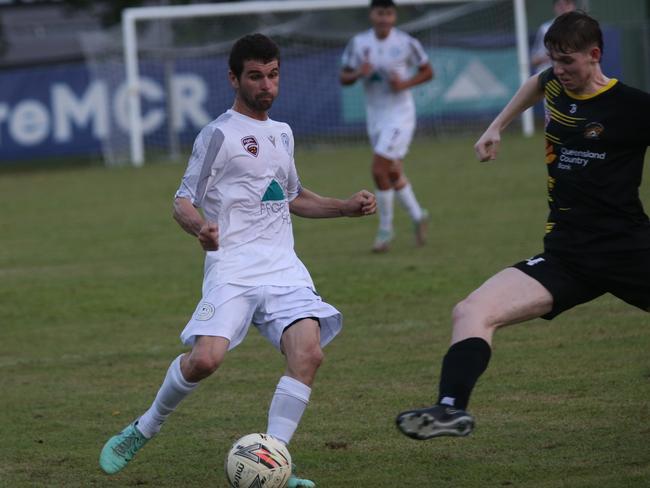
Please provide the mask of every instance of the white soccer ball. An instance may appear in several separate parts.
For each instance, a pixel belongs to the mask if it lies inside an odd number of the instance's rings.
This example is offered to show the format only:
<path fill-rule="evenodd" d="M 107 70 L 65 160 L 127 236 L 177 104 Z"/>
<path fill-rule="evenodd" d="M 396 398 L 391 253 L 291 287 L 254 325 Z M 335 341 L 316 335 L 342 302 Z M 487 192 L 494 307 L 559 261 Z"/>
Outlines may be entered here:
<path fill-rule="evenodd" d="M 284 444 L 267 434 L 256 433 L 243 436 L 233 444 L 226 458 L 225 469 L 230 486 L 234 488 L 284 488 L 291 474 L 292 464 L 290 453 Z"/>

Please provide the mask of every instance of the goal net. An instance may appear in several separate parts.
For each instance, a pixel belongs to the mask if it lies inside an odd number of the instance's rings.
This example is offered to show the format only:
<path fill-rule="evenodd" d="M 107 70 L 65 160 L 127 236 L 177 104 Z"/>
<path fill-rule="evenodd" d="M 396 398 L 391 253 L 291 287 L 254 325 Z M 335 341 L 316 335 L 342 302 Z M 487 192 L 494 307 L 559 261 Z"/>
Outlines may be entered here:
<path fill-rule="evenodd" d="M 125 18 L 123 45 L 114 38 L 86 39 L 85 46 L 93 76 L 115 92 L 115 114 L 111 136 L 104 141 L 104 154 L 108 164 L 135 163 L 166 157 L 176 158 L 185 153 L 202 127 L 233 105 L 233 91 L 228 80 L 228 54 L 234 41 L 247 33 L 260 32 L 272 37 L 281 48 L 281 73 L 280 94 L 269 113 L 273 119 L 290 123 L 299 144 L 329 145 L 366 143 L 364 98 L 361 83 L 343 88 L 338 81 L 343 49 L 354 34 L 369 29 L 368 1 L 289 0 L 270 2 L 243 2 L 208 6 L 215 13 L 207 13 L 203 5 L 129 9 Z M 417 136 L 435 137 L 479 131 L 502 108 L 519 86 L 521 79 L 521 61 L 518 57 L 514 2 L 482 0 L 466 1 L 406 0 L 398 3 L 398 27 L 420 40 L 431 61 L 435 74 L 434 80 L 413 89 L 418 115 Z M 129 62 L 132 80 L 127 81 Z M 122 49 L 127 52 L 125 65 Z"/>

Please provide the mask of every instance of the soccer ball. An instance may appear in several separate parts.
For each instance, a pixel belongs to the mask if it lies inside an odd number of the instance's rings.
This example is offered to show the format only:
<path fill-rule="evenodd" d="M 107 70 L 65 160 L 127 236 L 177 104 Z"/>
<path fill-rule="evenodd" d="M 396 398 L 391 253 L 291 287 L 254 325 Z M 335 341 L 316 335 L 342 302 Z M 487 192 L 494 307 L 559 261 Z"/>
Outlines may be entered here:
<path fill-rule="evenodd" d="M 291 474 L 292 465 L 291 456 L 284 444 L 267 434 L 256 433 L 243 436 L 233 444 L 226 458 L 225 469 L 230 486 L 234 488 L 284 488 Z"/>

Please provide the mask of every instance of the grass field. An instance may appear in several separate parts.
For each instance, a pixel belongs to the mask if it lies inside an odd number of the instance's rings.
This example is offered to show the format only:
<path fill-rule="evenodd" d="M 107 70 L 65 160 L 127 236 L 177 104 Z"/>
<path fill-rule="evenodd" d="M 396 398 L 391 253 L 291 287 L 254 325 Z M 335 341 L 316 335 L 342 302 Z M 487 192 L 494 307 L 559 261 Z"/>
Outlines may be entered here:
<path fill-rule="evenodd" d="M 470 406 L 478 427 L 471 437 L 416 442 L 399 435 L 393 424 L 397 411 L 430 403 L 436 394 L 440 361 L 449 344 L 451 307 L 495 271 L 540 251 L 546 213 L 542 138 L 527 140 L 510 133 L 497 163 L 475 163 L 470 140 L 415 144 L 406 166 L 417 193 L 432 215 L 431 241 L 426 248 L 414 249 L 407 215 L 396 210 L 398 235 L 392 253 L 377 256 L 369 252 L 377 219 L 293 220 L 298 253 L 310 270 L 320 293 L 345 314 L 344 332 L 328 347 L 310 404 L 290 449 L 301 471 L 324 488 L 456 487 L 622 488 L 650 486 L 650 316 L 607 296 L 565 313 L 551 322 L 539 320 L 498 332 L 491 366 L 478 383 Z M 111 478 L 102 474 L 96 460 L 105 440 L 149 407 L 170 361 L 184 349 L 177 338 L 200 297 L 202 254 L 196 242 L 180 230 L 171 218 L 171 200 L 185 166 L 159 163 L 139 170 L 86 167 L 0 173 L 0 474 L 1 487 L 224 487 L 223 459 L 232 441 L 241 435 L 265 429 L 268 404 L 283 367 L 282 358 L 253 330 L 245 343 L 230 354 L 222 368 L 185 401 L 159 434 L 125 471 Z M 303 184 L 319 193 L 342 197 L 370 184 L 368 147 L 298 152 L 298 166 Z M 642 198 L 650 209 L 650 182 L 643 183 Z"/>

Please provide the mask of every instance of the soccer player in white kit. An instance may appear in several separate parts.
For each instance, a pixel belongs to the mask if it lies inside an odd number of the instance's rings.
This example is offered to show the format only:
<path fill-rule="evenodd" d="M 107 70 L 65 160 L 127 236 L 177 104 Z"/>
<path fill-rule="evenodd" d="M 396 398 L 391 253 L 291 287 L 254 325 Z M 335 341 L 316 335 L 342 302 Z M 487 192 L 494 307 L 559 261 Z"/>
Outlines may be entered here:
<path fill-rule="evenodd" d="M 351 85 L 361 78 L 366 98 L 367 131 L 373 150 L 372 173 L 376 188 L 376 195 L 379 214 L 379 229 L 372 249 L 375 253 L 388 251 L 394 234 L 393 225 L 393 204 L 395 195 L 408 212 L 414 224 L 416 243 L 419 247 L 425 243 L 429 213 L 420 207 L 409 181 L 403 171 L 403 159 L 408 151 L 416 125 L 416 110 L 410 88 L 433 79 L 433 69 L 419 41 L 406 33 L 394 27 L 397 19 L 396 7 L 392 0 L 372 0 L 369 14 L 372 28 L 358 34 L 351 39 L 343 53 L 340 81 L 343 85 Z"/>
<path fill-rule="evenodd" d="M 314 378 L 323 358 L 322 348 L 342 329 L 341 313 L 318 296 L 308 271 L 295 253 L 290 213 L 310 218 L 371 215 L 376 209 L 375 196 L 364 189 L 346 200 L 322 197 L 301 186 L 294 162 L 294 143 L 291 129 L 287 124 L 270 120 L 268 111 L 278 93 L 280 68 L 278 46 L 260 33 L 240 38 L 232 47 L 229 62 L 229 77 L 235 92 L 234 106 L 205 127 L 197 136 L 185 175 L 175 196 L 174 217 L 184 230 L 197 238 L 206 253 L 202 299 L 181 335 L 181 341 L 192 349 L 173 360 L 151 408 L 106 443 L 100 455 L 100 467 L 110 475 L 123 469 L 142 446 L 157 433 L 168 416 L 193 389 L 220 366 L 227 352 L 243 340 L 251 323 L 286 357 L 286 370 L 278 383 L 269 409 L 267 433 L 285 444 L 289 443 L 308 403 Z M 287 487 L 315 487 L 312 481 L 298 478 L 294 472 Z"/>

